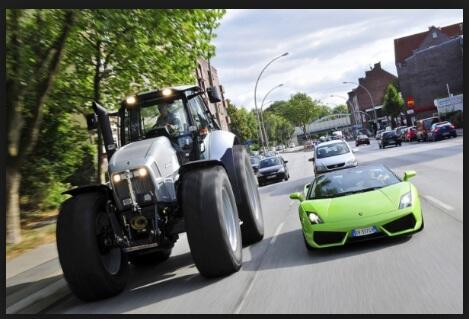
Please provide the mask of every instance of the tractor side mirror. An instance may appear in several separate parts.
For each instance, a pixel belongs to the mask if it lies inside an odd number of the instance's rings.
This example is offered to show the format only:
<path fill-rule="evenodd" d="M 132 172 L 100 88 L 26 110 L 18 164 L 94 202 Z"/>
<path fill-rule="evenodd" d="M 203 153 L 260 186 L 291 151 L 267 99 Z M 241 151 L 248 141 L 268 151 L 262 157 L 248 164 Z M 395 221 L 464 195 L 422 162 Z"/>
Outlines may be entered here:
<path fill-rule="evenodd" d="M 96 130 L 98 127 L 98 121 L 97 117 L 95 113 L 85 114 L 87 125 L 87 126 L 88 131 Z"/>
<path fill-rule="evenodd" d="M 289 195 L 290 199 L 296 199 L 300 201 L 300 202 L 304 200 L 304 195 L 299 192 L 294 192 Z"/>
<path fill-rule="evenodd" d="M 211 87 L 207 88 L 207 93 L 210 103 L 214 103 L 221 102 L 221 100 L 219 92 L 217 88 L 218 87 Z"/>
<path fill-rule="evenodd" d="M 416 176 L 416 172 L 414 171 L 405 171 L 403 179 L 405 181 L 407 181 L 412 177 Z"/>

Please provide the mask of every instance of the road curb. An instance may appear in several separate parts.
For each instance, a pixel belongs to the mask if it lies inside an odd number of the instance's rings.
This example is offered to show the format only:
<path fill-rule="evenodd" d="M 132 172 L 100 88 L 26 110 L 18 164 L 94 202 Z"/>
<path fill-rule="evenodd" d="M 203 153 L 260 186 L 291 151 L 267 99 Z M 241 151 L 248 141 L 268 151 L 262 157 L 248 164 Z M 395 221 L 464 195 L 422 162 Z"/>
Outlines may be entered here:
<path fill-rule="evenodd" d="M 29 295 L 17 302 L 6 308 L 6 314 L 36 314 L 44 310 L 48 307 L 70 294 L 71 292 L 64 277 L 57 280 L 43 288 Z"/>

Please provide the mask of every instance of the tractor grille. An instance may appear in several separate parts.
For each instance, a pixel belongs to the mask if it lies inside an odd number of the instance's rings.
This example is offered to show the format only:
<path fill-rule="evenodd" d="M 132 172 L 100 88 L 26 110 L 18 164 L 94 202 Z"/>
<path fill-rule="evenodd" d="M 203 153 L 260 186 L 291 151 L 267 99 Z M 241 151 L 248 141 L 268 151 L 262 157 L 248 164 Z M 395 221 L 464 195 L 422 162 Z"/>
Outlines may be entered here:
<path fill-rule="evenodd" d="M 416 221 L 416 220 L 413 214 L 412 213 L 405 216 L 391 222 L 383 225 L 384 228 L 388 231 L 392 233 L 394 233 L 402 231 L 409 229 L 413 229 L 415 227 Z"/>
<path fill-rule="evenodd" d="M 151 180 L 149 175 L 145 176 L 137 176 L 139 177 L 132 176 L 130 179 L 134 194 L 138 204 L 143 204 L 149 201 L 144 199 L 144 196 L 149 194 L 153 199 L 154 189 L 153 184 Z M 127 206 L 131 203 L 130 198 L 131 200 L 130 190 L 126 179 L 122 179 L 122 180 L 116 183 L 114 181 L 113 185 L 117 196 L 122 206 Z"/>
<path fill-rule="evenodd" d="M 346 234 L 346 232 L 340 232 L 320 231 L 315 231 L 313 235 L 314 241 L 319 245 L 325 245 L 332 244 L 341 243 L 344 238 Z"/>

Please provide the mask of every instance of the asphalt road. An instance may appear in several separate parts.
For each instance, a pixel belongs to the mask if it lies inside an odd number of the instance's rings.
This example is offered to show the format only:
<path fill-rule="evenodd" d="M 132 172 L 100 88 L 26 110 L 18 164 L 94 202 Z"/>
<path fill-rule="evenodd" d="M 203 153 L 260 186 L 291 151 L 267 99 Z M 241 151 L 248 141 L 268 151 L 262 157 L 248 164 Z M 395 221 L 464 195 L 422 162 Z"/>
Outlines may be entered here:
<path fill-rule="evenodd" d="M 169 260 L 162 265 L 131 269 L 131 276 L 127 289 L 120 295 L 100 302 L 83 303 L 71 295 L 49 309 L 48 313 L 307 313 L 463 313 L 463 192 L 463 137 L 432 143 L 417 143 L 405 144 L 401 147 L 380 150 L 373 139 L 371 146 L 361 146 L 356 154 L 359 164 L 369 162 L 384 163 L 401 176 L 405 170 L 415 170 L 418 174 L 411 181 L 419 188 L 426 228 L 410 238 L 372 241 L 359 243 L 341 248 L 308 252 L 304 246 L 297 213 L 298 202 L 290 200 L 288 196 L 291 192 L 300 191 L 313 177 L 312 164 L 307 161 L 312 152 L 303 152 L 284 154 L 292 175 L 289 181 L 268 185 L 260 188 L 266 231 L 264 240 L 243 250 L 244 264 L 239 272 L 225 278 L 208 280 L 199 275 L 191 257 L 185 235 L 178 241 Z"/>

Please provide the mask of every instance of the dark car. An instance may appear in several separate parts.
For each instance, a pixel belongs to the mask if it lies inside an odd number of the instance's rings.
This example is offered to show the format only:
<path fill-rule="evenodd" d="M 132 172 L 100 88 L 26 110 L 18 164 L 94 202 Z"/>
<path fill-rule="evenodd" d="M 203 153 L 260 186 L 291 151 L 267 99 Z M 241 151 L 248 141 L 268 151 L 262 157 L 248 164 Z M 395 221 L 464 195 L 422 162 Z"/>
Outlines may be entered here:
<path fill-rule="evenodd" d="M 355 145 L 358 146 L 362 144 L 365 144 L 370 145 L 369 137 L 367 135 L 361 134 L 359 136 L 358 134 L 355 143 Z"/>
<path fill-rule="evenodd" d="M 430 131 L 428 133 L 428 140 L 435 141 L 436 141 L 451 137 L 456 137 L 457 135 L 456 131 L 454 127 L 450 122 L 446 121 L 444 122 L 440 122 L 432 124 Z"/>
<path fill-rule="evenodd" d="M 286 164 L 289 161 L 285 161 L 281 156 L 275 156 L 263 159 L 259 162 L 259 169 L 257 175 L 259 186 L 262 186 L 267 183 L 271 181 L 275 181 L 288 180 L 290 176 Z"/>
<path fill-rule="evenodd" d="M 383 129 L 379 130 L 376 132 L 375 138 L 376 140 L 380 140 L 382 133 L 386 131 Z"/>
<path fill-rule="evenodd" d="M 379 149 L 383 149 L 387 146 L 392 145 L 397 146 L 401 146 L 402 141 L 400 137 L 396 132 L 397 131 L 393 130 L 391 131 L 387 131 L 382 133 L 381 138 L 379 141 Z"/>
<path fill-rule="evenodd" d="M 258 156 L 251 156 L 250 159 L 251 165 L 255 174 L 256 173 L 258 172 L 260 159 Z"/>
<path fill-rule="evenodd" d="M 404 135 L 407 129 L 407 126 L 400 126 L 395 128 L 396 134 L 402 139 L 404 139 Z"/>

